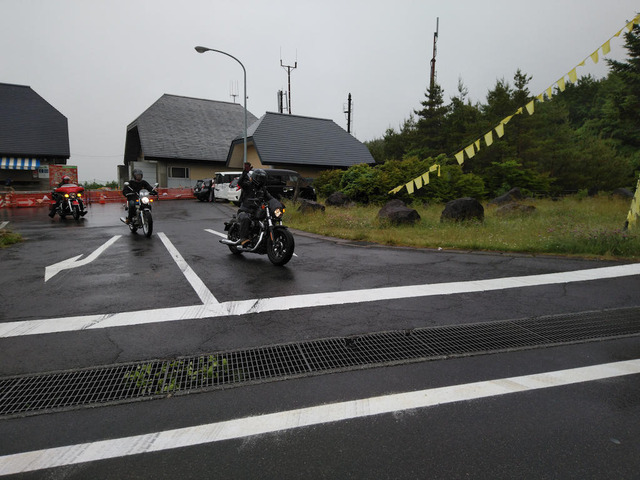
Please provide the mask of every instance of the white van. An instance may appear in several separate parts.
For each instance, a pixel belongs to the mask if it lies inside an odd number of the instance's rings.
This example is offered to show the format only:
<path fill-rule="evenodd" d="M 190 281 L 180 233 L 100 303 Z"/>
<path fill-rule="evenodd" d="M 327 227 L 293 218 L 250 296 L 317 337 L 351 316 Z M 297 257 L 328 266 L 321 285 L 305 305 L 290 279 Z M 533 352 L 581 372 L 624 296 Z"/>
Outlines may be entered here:
<path fill-rule="evenodd" d="M 239 177 L 242 173 L 241 171 L 233 172 L 216 172 L 214 176 L 214 181 L 215 185 L 214 189 L 215 193 L 215 198 L 221 200 L 230 200 L 229 191 L 229 185 L 234 179 Z"/>

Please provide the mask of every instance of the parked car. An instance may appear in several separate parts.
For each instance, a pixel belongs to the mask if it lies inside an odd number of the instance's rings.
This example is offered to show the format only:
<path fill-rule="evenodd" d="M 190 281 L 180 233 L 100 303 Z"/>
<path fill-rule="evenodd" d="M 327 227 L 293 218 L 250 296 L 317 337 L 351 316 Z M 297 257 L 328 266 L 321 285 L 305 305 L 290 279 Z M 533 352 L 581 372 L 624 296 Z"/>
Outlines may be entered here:
<path fill-rule="evenodd" d="M 199 200 L 205 202 L 210 202 L 215 201 L 213 179 L 206 179 L 202 180 L 197 180 L 196 184 L 193 189 L 194 196 Z"/>
<path fill-rule="evenodd" d="M 227 200 L 233 203 L 237 206 L 241 205 L 240 204 L 240 198 L 242 191 L 241 187 L 238 185 L 239 177 L 237 177 L 230 183 L 227 192 Z"/>
<path fill-rule="evenodd" d="M 215 198 L 222 200 L 229 200 L 229 186 L 232 181 L 240 176 L 242 172 L 236 171 L 238 172 L 216 172 L 214 178 L 214 184 Z"/>
<path fill-rule="evenodd" d="M 279 199 L 286 198 L 293 199 L 295 192 L 297 186 L 299 190 L 298 195 L 299 198 L 316 201 L 317 197 L 315 190 L 298 172 L 292 170 L 278 169 L 265 169 L 267 176 L 267 190 L 275 197 Z"/>

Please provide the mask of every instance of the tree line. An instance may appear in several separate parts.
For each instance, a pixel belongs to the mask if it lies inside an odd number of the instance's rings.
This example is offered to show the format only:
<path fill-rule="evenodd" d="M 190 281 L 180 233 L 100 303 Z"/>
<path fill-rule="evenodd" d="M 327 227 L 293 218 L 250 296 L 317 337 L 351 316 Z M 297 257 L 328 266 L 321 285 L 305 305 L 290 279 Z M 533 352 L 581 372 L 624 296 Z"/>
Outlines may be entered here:
<path fill-rule="evenodd" d="M 480 150 L 460 167 L 453 155 L 492 129 L 504 119 L 534 99 L 527 86 L 533 77 L 517 69 L 511 83 L 501 78 L 488 93 L 485 102 L 472 104 L 461 79 L 456 94 L 446 104 L 441 86 L 436 83 L 427 90 L 419 109 L 414 110 L 398 129 L 388 128 L 383 137 L 366 143 L 376 162 L 376 166 L 357 165 L 344 172 L 329 171 L 322 173 L 315 183 L 320 193 L 329 194 L 333 190 L 341 190 L 358 202 L 385 201 L 390 190 L 426 172 L 433 163 L 441 166 L 441 177 L 432 176 L 431 184 L 409 196 L 405 190 L 397 195 L 406 199 L 448 200 L 457 196 L 494 197 L 516 186 L 530 194 L 553 195 L 582 191 L 606 191 L 621 187 L 633 188 L 640 170 L 640 26 L 634 25 L 633 29 L 625 34 L 626 61 L 607 60 L 609 70 L 607 76 L 601 79 L 585 76 L 572 83 L 567 83 L 564 91 L 555 90 L 552 97 L 535 103 L 535 113 L 515 115 L 505 128 L 505 135 L 490 146 Z"/>

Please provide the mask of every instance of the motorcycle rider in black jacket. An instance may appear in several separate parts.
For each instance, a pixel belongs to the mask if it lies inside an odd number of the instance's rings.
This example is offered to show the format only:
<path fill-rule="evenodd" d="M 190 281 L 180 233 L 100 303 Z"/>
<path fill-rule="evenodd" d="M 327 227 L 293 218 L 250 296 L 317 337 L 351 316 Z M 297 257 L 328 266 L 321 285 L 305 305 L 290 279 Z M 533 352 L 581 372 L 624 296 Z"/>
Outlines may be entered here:
<path fill-rule="evenodd" d="M 266 172 L 262 169 L 253 170 L 249 176 L 249 172 L 253 169 L 250 163 L 245 163 L 243 170 L 238 182 L 242 190 L 240 201 L 241 205 L 237 217 L 240 226 L 239 231 L 239 245 L 245 245 L 249 240 L 249 230 L 252 218 L 255 218 L 258 210 L 261 206 L 263 200 L 270 200 L 274 198 L 266 189 L 266 183 L 267 177 Z"/>
<path fill-rule="evenodd" d="M 128 182 L 129 184 L 123 188 L 123 195 L 127 198 L 128 204 L 128 215 L 125 222 L 127 225 L 131 222 L 135 213 L 135 203 L 137 198 L 136 194 L 140 192 L 140 190 L 145 189 L 150 192 L 154 192 L 154 187 L 149 184 L 146 180 L 143 180 L 143 172 L 139 169 L 133 169 L 133 178 Z"/>

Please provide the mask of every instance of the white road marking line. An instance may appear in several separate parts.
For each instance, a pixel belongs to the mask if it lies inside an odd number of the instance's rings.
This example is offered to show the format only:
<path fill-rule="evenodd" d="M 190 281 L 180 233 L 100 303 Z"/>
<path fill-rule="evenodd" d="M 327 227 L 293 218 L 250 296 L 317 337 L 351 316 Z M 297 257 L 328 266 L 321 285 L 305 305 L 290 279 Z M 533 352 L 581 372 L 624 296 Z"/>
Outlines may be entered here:
<path fill-rule="evenodd" d="M 9 223 L 9 221 L 5 221 L 0 223 L 0 229 L 4 229 Z"/>
<path fill-rule="evenodd" d="M 115 458 L 187 447 L 265 434 L 292 430 L 300 428 L 416 409 L 427 408 L 457 402 L 469 401 L 491 397 L 607 379 L 629 375 L 640 374 L 640 359 L 506 378 L 380 396 L 298 409 L 140 435 L 19 453 L 0 457 L 0 476 Z"/>
<path fill-rule="evenodd" d="M 217 300 L 204 283 L 191 268 L 170 241 L 164 233 L 160 232 L 158 236 L 164 244 L 167 249 L 178 266 L 185 276 L 187 280 L 196 292 L 201 301 L 205 304 L 219 304 Z"/>
<path fill-rule="evenodd" d="M 62 261 L 52 265 L 45 267 L 44 281 L 46 282 L 62 270 L 76 268 L 83 266 L 94 261 L 99 256 L 109 247 L 119 239 L 123 235 L 116 235 L 109 240 L 82 260 L 78 260 L 82 255 L 82 254 Z"/>
<path fill-rule="evenodd" d="M 107 314 L 67 317 L 0 323 L 0 338 L 70 331 L 105 328 L 195 319 L 211 318 L 296 309 L 422 297 L 450 295 L 579 282 L 640 275 L 640 263 L 548 274 L 446 283 L 333 292 L 225 302 L 221 303 L 214 301 L 199 305 Z M 194 277 L 201 283 L 200 279 L 193 273 Z"/>
<path fill-rule="evenodd" d="M 223 238 L 227 238 L 227 235 L 223 233 L 215 231 L 216 230 L 208 229 L 203 229 L 206 231 L 210 233 L 218 236 Z"/>

